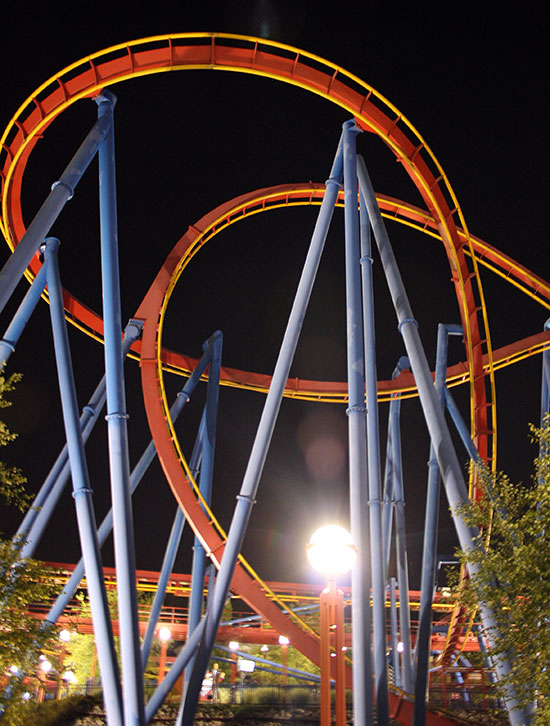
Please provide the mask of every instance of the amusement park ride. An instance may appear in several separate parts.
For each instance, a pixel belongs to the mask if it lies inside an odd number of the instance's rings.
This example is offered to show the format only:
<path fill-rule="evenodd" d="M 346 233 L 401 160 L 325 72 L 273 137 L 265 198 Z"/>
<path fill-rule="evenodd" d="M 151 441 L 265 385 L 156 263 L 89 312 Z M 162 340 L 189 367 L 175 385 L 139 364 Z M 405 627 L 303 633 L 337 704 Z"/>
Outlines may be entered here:
<path fill-rule="evenodd" d="M 1 138 L 2 232 L 13 253 L 0 273 L 0 310 L 4 310 L 23 274 L 32 284 L 0 343 L 1 360 L 6 363 L 41 296 L 49 303 L 67 443 L 18 530 L 25 542 L 21 556 L 31 556 L 69 478 L 72 486 L 83 556 L 45 619 L 57 622 L 85 574 L 109 726 L 149 723 L 184 670 L 186 685 L 178 722 L 191 726 L 228 595 L 235 594 L 314 663 L 320 663 L 319 635 L 250 567 L 241 550 L 282 398 L 347 404 L 351 533 L 358 556 L 352 571 L 351 590 L 353 664 L 346 673 L 347 686 L 353 689 L 355 726 L 371 724 L 375 706 L 379 724 L 387 724 L 390 716 L 405 724 L 452 724 L 451 717 L 424 707 L 436 610 L 433 606 L 439 479 L 443 484 L 462 549 L 475 547 L 475 535 L 456 511 L 461 502 L 481 495 L 473 478 L 468 489 L 444 415 L 445 407 L 470 456 L 496 467 L 495 370 L 541 352 L 545 361 L 542 409 L 548 411 L 548 331 L 544 331 L 496 350 L 492 347 L 479 266 L 492 270 L 547 309 L 550 305 L 550 284 L 470 232 L 453 189 L 433 152 L 406 117 L 367 83 L 320 57 L 268 40 L 226 34 L 188 33 L 153 37 L 112 47 L 75 62 L 39 87 L 18 109 Z M 176 243 L 124 331 L 122 326 L 118 259 L 114 137 L 115 85 L 124 81 L 169 70 L 218 69 L 272 78 L 316 94 L 350 114 L 343 127 L 326 183 L 284 184 L 241 194 L 204 215 Z M 200 361 L 162 345 L 170 296 L 195 254 L 228 226 L 264 212 L 308 205 L 320 208 L 273 376 L 221 366 L 221 333 L 209 336 Z M 348 381 L 340 382 L 289 379 L 289 372 L 335 206 L 344 206 L 345 236 Z M 434 383 L 383 218 L 419 230 L 444 244 L 461 319 L 457 325 L 440 325 Z M 100 315 L 61 286 L 58 261 L 59 241 L 48 234 L 96 153 L 99 159 L 103 311 Z M 219 385 L 266 393 L 266 400 L 229 530 L 225 532 L 210 507 Z M 401 399 L 418 395 L 431 442 L 418 629 L 413 643 L 410 628 L 399 422 Z M 156 455 L 179 507 L 170 534 L 149 623 L 143 634 L 139 628 L 131 496 Z M 21 202 L 25 169 L 33 151 L 51 124 L 72 105 L 87 98 L 97 103 L 98 119 L 28 227 L 24 224 Z M 196 535 L 185 645 L 154 695 L 145 704 L 143 674 L 186 520 Z M 391 381 L 378 381 L 375 347 L 372 268 L 376 245 L 405 349 Z M 423 200 L 423 208 L 374 192 L 364 160 L 356 152 L 356 136 L 364 132 L 375 135 L 393 152 Z M 65 321 L 105 345 L 105 375 L 79 418 Z M 84 445 L 106 402 L 113 512 L 97 527 Z M 152 441 L 130 473 L 123 362 L 127 356 L 139 361 L 144 400 Z M 394 528 L 400 598 L 403 691 L 388 686 L 386 604 L 387 562 Z M 118 672 L 100 550 L 112 529 L 114 538 L 122 674 Z M 183 454 L 174 425 L 200 381 L 208 380 L 205 406 L 189 461 Z M 473 615 L 455 607 L 434 667 L 453 662 L 467 643 Z M 385 475 L 381 468 L 377 401 L 390 401 L 390 410 Z M 470 389 L 470 413 L 466 425 L 448 388 L 462 383 Z M 460 336 L 464 342 L 464 363 L 447 367 L 447 337 Z M 170 405 L 165 378 L 176 373 L 187 379 Z M 512 691 L 505 700 L 512 724 L 525 723 Z M 492 612 L 480 603 L 480 619 L 486 628 L 493 627 Z M 493 664 L 499 676 L 509 665 L 503 660 Z"/>

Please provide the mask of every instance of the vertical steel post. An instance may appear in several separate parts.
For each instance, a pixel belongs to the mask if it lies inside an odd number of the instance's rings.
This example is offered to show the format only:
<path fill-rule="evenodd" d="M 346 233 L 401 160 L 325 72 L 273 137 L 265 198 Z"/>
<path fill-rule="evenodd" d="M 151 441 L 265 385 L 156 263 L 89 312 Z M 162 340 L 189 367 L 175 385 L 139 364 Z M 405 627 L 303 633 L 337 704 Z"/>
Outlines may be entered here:
<path fill-rule="evenodd" d="M 148 660 L 153 639 L 155 629 L 163 604 L 169 577 L 172 572 L 184 527 L 185 519 L 183 511 L 178 505 L 166 549 L 154 599 L 147 627 L 142 646 L 142 663 L 144 670 Z M 194 478 L 197 476 L 200 466 L 204 433 L 205 414 L 203 414 L 189 464 L 190 471 Z M 195 627 L 191 627 L 188 619 L 188 632 L 193 632 Z"/>
<path fill-rule="evenodd" d="M 114 135 L 114 123 L 111 119 L 108 132 L 99 147 L 99 190 L 105 362 L 107 399 L 107 419 L 113 517 L 114 548 L 116 568 L 122 675 L 124 685 L 123 696 L 125 726 L 144 726 L 144 698 L 139 639 L 133 523 L 131 503 L 126 404 L 121 349 L 121 310 L 118 253 Z M 99 120 L 106 114 L 111 115 L 115 98 L 109 91 L 105 91 L 97 100 Z"/>
<path fill-rule="evenodd" d="M 49 622 L 55 623 L 75 593 L 84 574 L 83 560 L 81 559 L 74 568 L 72 575 L 53 605 L 45 619 Z M 156 455 L 155 443 L 151 440 L 131 473 L 130 486 L 131 495 L 135 492 L 143 477 Z M 169 410 L 172 421 L 176 420 L 189 398 L 188 390 L 199 380 L 200 374 L 195 376 L 195 371 L 201 367 L 201 362 L 186 383 L 182 391 L 177 394 L 176 399 Z M 104 518 L 98 530 L 98 539 L 99 545 L 101 548 L 112 530 L 113 520 L 112 508 Z M 126 327 L 127 332 L 130 326 Z"/>
<path fill-rule="evenodd" d="M 402 688 L 410 694 L 413 690 L 412 677 L 409 593 L 409 585 L 406 540 L 405 513 L 405 506 L 403 489 L 400 423 L 401 397 L 392 399 L 390 406 L 390 414 L 392 427 L 393 467 L 393 488 L 395 508 L 396 550 L 397 570 L 399 590 L 399 607 L 400 637 L 403 649 L 401 653 L 402 673 Z"/>
<path fill-rule="evenodd" d="M 320 726 L 331 726 L 331 698 L 330 657 L 330 583 L 322 591 L 320 597 L 321 601 L 320 606 L 320 663 L 321 683 L 320 706 Z"/>
<path fill-rule="evenodd" d="M 67 445 L 65 444 L 22 521 L 14 538 L 22 538 L 26 541 L 21 549 L 21 559 L 32 557 L 63 491 L 70 477 L 70 467 L 67 450 Z M 80 421 L 83 443 L 86 443 L 97 421 L 105 403 L 106 394 L 105 387 L 105 376 L 103 376 L 81 414 Z M 141 336 L 141 327 L 131 320 L 126 327 L 124 339 L 122 345 L 122 354 L 125 358 L 133 342 Z M 100 540 L 100 546 L 104 543 Z"/>
<path fill-rule="evenodd" d="M 211 603 L 207 610 L 205 631 L 200 644 L 187 691 L 183 712 L 183 726 L 192 726 L 203 678 L 214 643 L 237 559 L 257 492 L 261 475 L 293 358 L 332 216 L 342 178 L 342 168 L 341 153 L 339 145 L 317 221 L 275 367 L 270 388 L 266 400 L 231 523 Z"/>
<path fill-rule="evenodd" d="M 43 265 L 31 285 L 6 331 L 3 338 L 0 342 L 0 371 L 4 368 L 11 355 L 15 350 L 16 345 L 40 298 L 44 289 L 46 282 L 46 270 L 44 265 Z"/>
<path fill-rule="evenodd" d="M 398 629 L 397 620 L 396 587 L 397 585 L 395 577 L 391 577 L 389 582 L 390 598 L 390 631 L 392 647 L 393 682 L 398 688 L 402 688 L 402 677 L 398 647 Z"/>
<path fill-rule="evenodd" d="M 53 183 L 50 192 L 12 254 L 8 259 L 0 272 L 0 313 L 2 312 L 34 255 L 44 240 L 67 201 L 71 199 L 78 183 L 92 160 L 105 136 L 111 127 L 114 104 L 114 97 L 111 93 L 112 100 L 103 117 L 97 120 L 92 128 L 65 169 L 59 180 Z"/>
<path fill-rule="evenodd" d="M 392 428 L 392 400 L 390 403 L 390 410 L 388 420 L 388 428 L 386 454 L 386 467 L 384 489 L 383 524 L 384 530 L 385 564 L 386 572 L 385 579 L 387 579 L 387 571 L 389 566 L 391 549 L 392 519 L 394 504 L 393 459 Z M 407 356 L 401 356 L 392 374 L 393 381 L 400 375 L 403 370 L 410 370 L 410 365 Z"/>
<path fill-rule="evenodd" d="M 346 238 L 346 276 L 348 319 L 348 381 L 350 421 L 350 502 L 352 517 L 352 538 L 354 525 L 362 531 L 366 517 L 366 485 L 368 481 L 368 505 L 370 537 L 370 555 L 373 603 L 372 608 L 376 707 L 379 725 L 386 726 L 389 720 L 388 682 L 386 653 L 387 641 L 385 613 L 385 571 L 382 522 L 379 438 L 372 263 L 369 216 L 365 204 L 360 201 L 361 227 L 361 243 L 360 270 L 357 266 L 359 251 L 357 203 L 358 193 L 355 134 L 359 131 L 352 120 L 344 124 L 344 137 L 348 144 L 344 147 L 345 212 Z M 354 684 L 354 703 L 356 686 L 367 700 L 370 687 L 370 663 L 363 642 L 359 652 L 364 659 Z M 372 719 L 367 702 L 355 716 L 357 724 L 362 725 Z M 353 473 L 351 456 L 357 457 L 357 471 Z M 359 606 L 365 611 L 368 607 L 368 601 L 361 600 Z M 359 585 L 361 593 L 368 592 L 363 580 Z M 365 445 L 365 432 L 368 446 L 368 475 Z M 365 383 L 367 407 L 366 422 L 364 408 Z M 362 321 L 360 321 L 361 309 L 361 282 L 363 295 Z M 357 656 L 354 645 L 354 661 Z"/>
<path fill-rule="evenodd" d="M 476 543 L 477 529 L 469 527 L 459 513 L 460 506 L 469 499 L 461 467 L 458 461 L 431 376 L 418 331 L 418 325 L 413 315 L 369 177 L 364 160 L 359 157 L 358 166 L 360 187 L 365 199 L 390 292 L 398 319 L 398 326 L 404 341 L 419 394 L 421 404 L 431 440 L 434 444 L 448 499 L 461 548 L 465 551 L 481 546 Z M 519 726 L 529 720 L 520 707 L 514 689 L 508 689 L 506 699 L 507 709 L 512 726 Z M 491 630 L 498 638 L 498 630 L 492 611 L 482 602 L 480 609 L 485 629 Z M 498 659 L 497 668 L 501 678 L 510 672 L 509 661 Z M 471 565 L 470 570 L 474 575 L 476 567 Z"/>
<path fill-rule="evenodd" d="M 435 574 L 437 550 L 437 532 L 440 492 L 440 472 L 434 446 L 431 442 L 429 456 L 422 566 L 421 575 L 421 597 L 418 632 L 415 653 L 415 693 L 414 720 L 415 726 L 423 726 L 425 722 L 426 706 L 425 702 L 426 696 L 433 617 L 432 610 L 435 582 Z M 463 335 L 463 328 L 458 325 L 445 325 L 440 323 L 438 326 L 435 373 L 435 386 L 441 409 L 445 409 L 446 377 L 449 335 Z"/>
<path fill-rule="evenodd" d="M 91 498 L 92 494 L 79 424 L 75 386 L 68 340 L 57 258 L 58 239 L 50 238 L 47 242 L 45 252 L 53 336 L 64 422 L 71 470 L 78 527 L 85 567 L 98 655 L 101 671 L 104 700 L 109 726 L 123 726 L 119 677 L 108 605 L 104 584 L 101 559 L 97 538 L 95 517 Z"/>
<path fill-rule="evenodd" d="M 202 436 L 202 459 L 200 479 L 200 491 L 205 501 L 209 506 L 211 499 L 213 470 L 219 395 L 219 381 L 220 375 L 223 337 L 221 332 L 217 331 L 207 343 L 210 353 L 210 362 L 205 413 L 205 424 Z M 200 621 L 202 610 L 205 569 L 205 550 L 197 537 L 194 537 L 191 594 L 189 606 L 188 627 L 192 632 Z M 185 682 L 187 686 L 192 668 L 186 669 Z"/>
<path fill-rule="evenodd" d="M 388 423 L 385 466 L 383 496 L 382 516 L 383 538 L 384 562 L 384 581 L 387 581 L 388 572 L 391 554 L 391 544 L 393 517 L 393 472 L 391 432 L 391 418 L 389 418 Z"/>

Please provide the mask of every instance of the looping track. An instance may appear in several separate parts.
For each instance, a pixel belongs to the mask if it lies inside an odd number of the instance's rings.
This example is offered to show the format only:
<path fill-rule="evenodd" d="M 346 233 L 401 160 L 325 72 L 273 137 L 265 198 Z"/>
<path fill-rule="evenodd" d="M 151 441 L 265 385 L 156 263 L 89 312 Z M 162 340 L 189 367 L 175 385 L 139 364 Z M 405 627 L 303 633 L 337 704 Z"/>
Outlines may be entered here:
<path fill-rule="evenodd" d="M 158 36 L 115 46 L 87 57 L 71 65 L 43 84 L 18 110 L 0 140 L 1 158 L 3 232 L 12 250 L 25 232 L 21 211 L 20 196 L 23 173 L 29 156 L 40 135 L 59 114 L 78 99 L 97 94 L 103 87 L 136 77 L 167 71 L 193 69 L 214 69 L 247 73 L 276 79 L 320 95 L 353 115 L 361 128 L 377 135 L 386 143 L 406 170 L 424 200 L 446 249 L 464 328 L 471 397 L 471 425 L 478 449 L 484 460 L 495 461 L 496 427 L 493 360 L 484 298 L 472 242 L 456 196 L 439 162 L 421 135 L 398 109 L 368 84 L 341 68 L 317 56 L 283 44 L 239 35 L 204 33 L 190 33 Z M 76 302 L 67 294 L 67 308 L 72 312 Z M 488 359 L 488 372 L 483 371 L 483 355 Z M 458 235 L 460 226 L 465 236 Z"/>
<path fill-rule="evenodd" d="M 469 233 L 454 191 L 434 154 L 415 128 L 390 102 L 361 79 L 319 57 L 282 44 L 244 36 L 206 33 L 190 33 L 158 36 L 115 46 L 81 59 L 41 85 L 17 111 L 0 140 L 0 173 L 2 188 L 2 230 L 12 250 L 25 233 L 20 200 L 23 177 L 30 154 L 50 123 L 77 100 L 97 95 L 104 87 L 137 77 L 169 71 L 207 69 L 239 72 L 272 78 L 319 95 L 353 115 L 362 129 L 375 134 L 389 147 L 408 174 L 427 205 L 424 210 L 381 195 L 378 199 L 384 215 L 440 239 L 446 249 L 465 334 L 466 362 L 449 370 L 450 384 L 469 381 L 471 398 L 471 427 L 480 456 L 495 466 L 496 422 L 494 395 L 494 369 L 548 346 L 548 334 L 536 335 L 493 353 L 478 265 L 483 264 L 505 277 L 544 306 L 549 307 L 550 286 L 534 274 Z M 325 187 L 310 184 L 270 188 L 244 195 L 215 209 L 190 228 L 170 253 L 135 316 L 144 320 L 143 340 L 133 348 L 141 360 L 143 387 L 149 423 L 162 466 L 177 499 L 212 559 L 218 563 L 224 548 L 224 534 L 214 526 L 214 517 L 206 514 L 189 483 L 191 479 L 168 416 L 162 380 L 162 369 L 183 373 L 194 367 L 194 359 L 161 348 L 162 321 L 171 292 L 186 264 L 204 243 L 230 224 L 251 214 L 283 206 L 320 203 Z M 318 660 L 318 640 L 285 617 L 269 592 L 242 559 L 236 570 L 232 588 L 314 660 Z M 314 400 L 345 400 L 347 384 L 315 381 L 288 381 L 286 395 Z M 88 334 L 103 339 L 102 317 L 65 291 L 65 306 L 70 320 Z M 270 378 L 264 375 L 224 368 L 221 373 L 224 384 L 266 391 Z M 404 374 L 395 382 L 378 382 L 381 400 L 400 390 L 404 395 L 415 395 L 413 380 Z M 395 695 L 393 703 L 394 713 L 411 705 Z M 37 257 L 30 264 L 29 276 L 36 274 L 39 264 Z"/>

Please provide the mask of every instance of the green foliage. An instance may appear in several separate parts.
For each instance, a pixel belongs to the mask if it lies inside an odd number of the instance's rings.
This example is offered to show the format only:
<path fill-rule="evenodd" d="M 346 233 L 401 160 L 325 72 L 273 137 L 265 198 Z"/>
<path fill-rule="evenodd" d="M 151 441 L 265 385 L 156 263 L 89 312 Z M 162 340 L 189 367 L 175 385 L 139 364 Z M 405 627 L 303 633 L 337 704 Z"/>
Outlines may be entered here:
<path fill-rule="evenodd" d="M 462 562 L 477 570 L 461 594 L 463 602 L 471 605 L 474 601 L 486 603 L 493 611 L 499 633 L 498 639 L 491 631 L 485 633 L 491 647 L 491 654 L 497 659 L 508 659 L 511 666 L 510 674 L 500 685 L 513 687 L 523 708 L 527 708 L 538 699 L 538 708 L 534 723 L 542 725 L 550 724 L 550 698 L 546 697 L 550 692 L 550 577 L 550 466 L 550 425 L 541 430 L 531 426 L 533 440 L 542 444 L 543 454 L 535 460 L 535 471 L 532 484 L 514 484 L 503 474 L 493 477 L 487 470 L 480 468 L 476 473 L 486 495 L 482 501 L 463 507 L 461 513 L 467 523 L 491 532 L 489 545 L 485 548 L 486 535 L 480 534 L 480 547 L 466 553 L 457 553 Z"/>
<path fill-rule="evenodd" d="M 8 504 L 18 507 L 22 512 L 28 505 L 31 498 L 25 491 L 26 478 L 22 474 L 21 470 L 15 467 L 10 467 L 0 461 L 0 495 Z M 15 385 L 21 378 L 21 374 L 13 374 L 7 378 L 0 373 L 0 408 L 5 408 L 11 406 L 11 401 L 4 398 L 4 394 L 13 390 Z M 17 434 L 11 433 L 4 422 L 0 420 L 0 446 L 5 446 L 16 438 Z"/>
<path fill-rule="evenodd" d="M 3 726 L 27 726 L 31 723 L 35 726 L 58 726 L 62 723 L 66 725 L 82 723 L 85 718 L 85 723 L 96 724 L 104 723 L 104 719 L 91 716 L 95 711 L 101 713 L 103 709 L 102 704 L 99 698 L 90 696 L 73 696 L 59 700 L 51 700 L 40 703 L 30 701 L 15 712 L 7 712 L 2 721 Z"/>
<path fill-rule="evenodd" d="M 53 627 L 44 628 L 42 620 L 35 617 L 29 611 L 30 606 L 49 601 L 54 591 L 51 576 L 40 562 L 30 559 L 20 560 L 21 542 L 0 539 L 0 676 L 9 677 L 9 689 L 0 688 L 0 705 L 4 705 L 11 700 L 15 702 L 24 688 L 18 678 L 12 677 L 9 668 L 16 667 L 25 672 L 32 672 L 41 649 L 49 645 L 54 633 Z M 0 496 L 9 504 L 24 510 L 30 497 L 24 492 L 25 479 L 20 470 L 0 463 Z M 21 376 L 14 374 L 8 378 L 0 373 L 0 408 L 11 405 L 3 396 L 12 389 Z M 16 437 L 0 421 L 0 446 L 5 446 Z M 13 718 L 17 709 L 12 706 Z"/>

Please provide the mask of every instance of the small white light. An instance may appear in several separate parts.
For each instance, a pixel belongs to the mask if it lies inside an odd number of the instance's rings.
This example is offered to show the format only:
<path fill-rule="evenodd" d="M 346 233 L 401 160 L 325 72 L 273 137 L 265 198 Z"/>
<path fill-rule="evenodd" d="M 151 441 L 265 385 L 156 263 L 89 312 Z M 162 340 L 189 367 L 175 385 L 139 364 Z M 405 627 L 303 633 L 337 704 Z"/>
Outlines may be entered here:
<path fill-rule="evenodd" d="M 76 676 L 74 672 L 70 670 L 65 670 L 67 671 L 63 672 L 61 678 L 65 681 L 73 684 L 77 682 L 77 680 Z"/>
<path fill-rule="evenodd" d="M 280 635 L 278 641 L 280 645 L 285 646 L 289 645 L 290 641 L 289 638 L 283 635 Z"/>
<path fill-rule="evenodd" d="M 59 639 L 64 642 L 69 642 L 71 638 L 71 634 L 68 630 L 64 629 L 60 631 L 59 635 Z"/>
<path fill-rule="evenodd" d="M 263 645 L 262 645 L 260 649 L 262 653 L 263 651 L 264 653 L 269 651 L 269 647 L 265 644 Z"/>
<path fill-rule="evenodd" d="M 166 642 L 171 639 L 172 635 L 172 634 L 169 628 L 165 627 L 161 627 L 158 632 L 158 636 L 161 641 Z"/>
<path fill-rule="evenodd" d="M 25 701 L 27 701 L 31 698 L 31 694 L 27 691 L 25 691 L 22 695 L 22 699 Z"/>
<path fill-rule="evenodd" d="M 336 654 L 332 652 L 331 652 L 330 656 L 332 657 L 336 657 Z"/>
<path fill-rule="evenodd" d="M 230 641 L 228 645 L 229 649 L 233 651 L 237 651 L 239 648 L 239 643 L 235 641 Z"/>
<path fill-rule="evenodd" d="M 404 643 L 401 641 L 400 640 L 397 644 L 397 652 L 402 653 L 404 650 Z"/>
<path fill-rule="evenodd" d="M 12 674 L 15 675 L 19 672 L 19 668 L 17 666 L 13 665 L 9 667 L 9 669 Z"/>
<path fill-rule="evenodd" d="M 44 659 L 40 664 L 40 669 L 41 669 L 43 673 L 47 673 L 52 669 L 52 665 L 48 660 Z"/>

